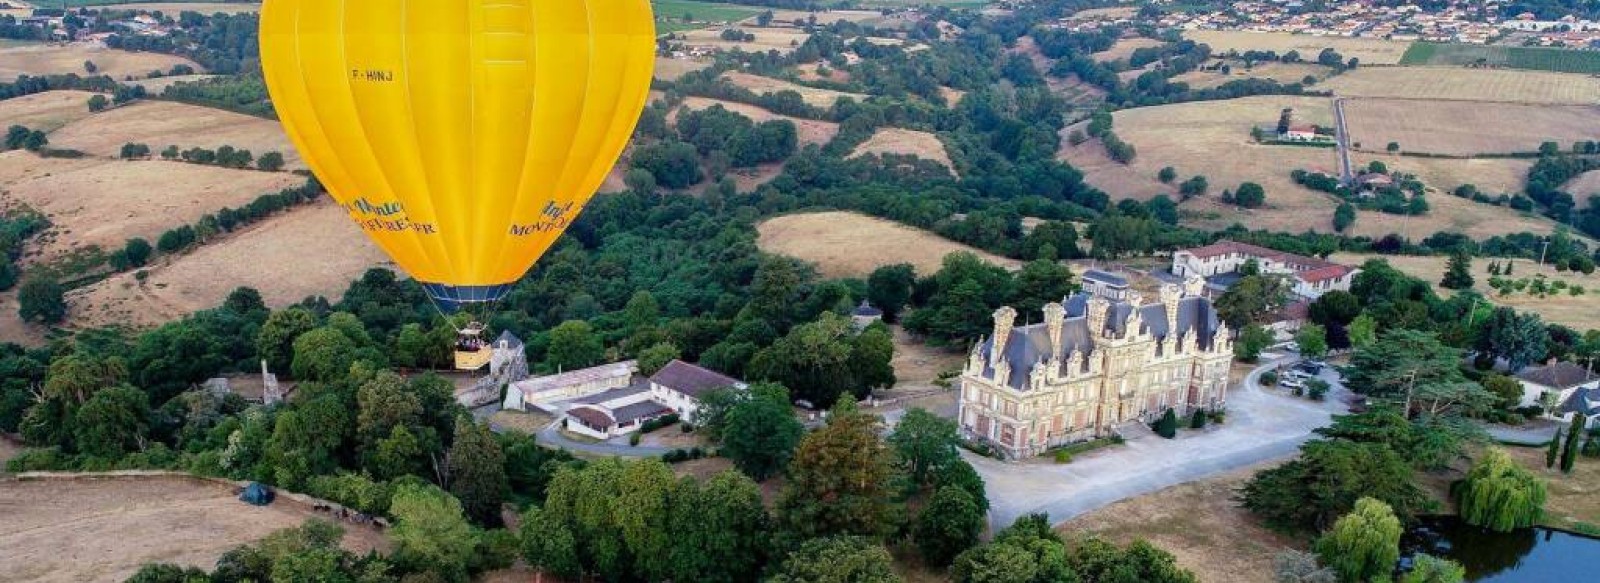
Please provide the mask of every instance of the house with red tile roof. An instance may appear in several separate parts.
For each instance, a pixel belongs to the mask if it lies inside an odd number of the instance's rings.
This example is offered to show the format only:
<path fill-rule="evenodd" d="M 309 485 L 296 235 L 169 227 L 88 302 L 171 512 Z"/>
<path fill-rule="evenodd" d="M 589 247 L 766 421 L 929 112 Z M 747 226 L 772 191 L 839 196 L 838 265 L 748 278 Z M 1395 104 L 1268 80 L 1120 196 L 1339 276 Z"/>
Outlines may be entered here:
<path fill-rule="evenodd" d="M 1348 291 L 1355 275 L 1360 272 L 1356 268 L 1317 258 L 1303 256 L 1240 242 L 1223 240 L 1213 244 L 1174 252 L 1171 271 L 1175 276 L 1212 278 L 1237 273 L 1248 261 L 1255 260 L 1262 274 L 1276 274 L 1288 277 L 1296 294 L 1311 301 L 1330 291 L 1337 290 Z"/>

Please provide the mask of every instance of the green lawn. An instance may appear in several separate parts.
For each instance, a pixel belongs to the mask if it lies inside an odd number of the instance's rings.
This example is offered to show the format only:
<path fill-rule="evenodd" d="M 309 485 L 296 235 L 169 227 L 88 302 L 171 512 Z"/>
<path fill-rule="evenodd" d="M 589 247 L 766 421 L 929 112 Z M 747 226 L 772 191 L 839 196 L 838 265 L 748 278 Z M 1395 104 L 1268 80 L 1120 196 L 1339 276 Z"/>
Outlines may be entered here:
<path fill-rule="evenodd" d="M 1401 65 L 1437 65 L 1458 66 L 1481 64 L 1507 68 L 1590 74 L 1600 74 L 1600 51 L 1537 47 L 1492 46 L 1446 43 L 1415 42 L 1401 59 Z"/>
<path fill-rule="evenodd" d="M 734 22 L 755 16 L 769 9 L 762 7 L 684 0 L 652 0 L 658 34 L 702 28 L 713 22 Z"/>

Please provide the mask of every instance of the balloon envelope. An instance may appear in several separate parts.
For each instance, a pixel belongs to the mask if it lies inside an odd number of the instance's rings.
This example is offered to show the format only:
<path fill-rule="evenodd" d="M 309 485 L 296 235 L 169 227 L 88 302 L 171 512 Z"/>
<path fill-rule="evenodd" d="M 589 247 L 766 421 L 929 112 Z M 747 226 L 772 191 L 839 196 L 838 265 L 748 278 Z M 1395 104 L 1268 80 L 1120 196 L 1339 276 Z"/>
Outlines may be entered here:
<path fill-rule="evenodd" d="M 362 229 L 444 307 L 499 299 L 563 233 L 603 181 L 624 148 L 647 98 L 654 58 L 654 25 L 647 0 L 266 0 L 261 17 L 261 56 L 265 79 L 278 116 L 306 163 Z"/>

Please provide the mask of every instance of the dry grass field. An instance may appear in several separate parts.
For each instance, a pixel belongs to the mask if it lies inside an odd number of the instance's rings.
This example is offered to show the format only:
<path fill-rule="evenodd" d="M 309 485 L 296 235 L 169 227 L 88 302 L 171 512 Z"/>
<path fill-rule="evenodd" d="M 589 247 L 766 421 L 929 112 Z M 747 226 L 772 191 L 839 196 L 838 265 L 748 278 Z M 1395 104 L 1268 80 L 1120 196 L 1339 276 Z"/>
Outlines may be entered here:
<path fill-rule="evenodd" d="M 1127 60 L 1134 51 L 1140 48 L 1158 47 L 1166 44 L 1161 41 L 1154 39 L 1140 37 L 1138 38 L 1126 38 L 1120 39 L 1108 50 L 1091 54 L 1091 58 L 1098 62 L 1108 62 Z"/>
<path fill-rule="evenodd" d="M 1114 114 L 1114 131 L 1125 141 L 1135 146 L 1139 154 L 1130 165 L 1122 165 L 1106 158 L 1103 146 L 1094 140 L 1066 148 L 1058 155 L 1086 173 L 1086 181 L 1116 198 L 1147 199 L 1159 193 L 1172 194 L 1175 188 L 1155 180 L 1160 168 L 1174 166 L 1181 179 L 1197 174 L 1206 175 L 1210 185 L 1209 195 L 1184 203 L 1186 209 L 1217 214 L 1215 219 L 1199 221 L 1203 226 L 1221 228 L 1238 221 L 1253 228 L 1294 231 L 1315 227 L 1327 231 L 1335 204 L 1329 196 L 1295 185 L 1288 175 L 1291 170 L 1301 168 L 1332 173 L 1337 167 L 1333 149 L 1256 145 L 1248 135 L 1252 126 L 1274 124 L 1281 109 L 1293 108 L 1302 121 L 1324 125 L 1332 123 L 1331 101 L 1324 98 L 1285 96 L 1260 96 L 1229 100 L 1197 102 L 1123 110 Z M 1231 189 L 1248 180 L 1261 184 L 1267 192 L 1268 208 L 1249 211 L 1215 202 L 1222 189 Z"/>
<path fill-rule="evenodd" d="M 1554 140 L 1565 146 L 1573 141 L 1591 139 L 1600 132 L 1600 107 L 1399 99 L 1350 99 L 1344 103 L 1351 143 L 1359 143 L 1362 151 L 1382 151 L 1389 142 L 1399 142 L 1402 151 L 1438 154 L 1463 155 L 1536 151 L 1542 141 Z"/>
<path fill-rule="evenodd" d="M 1195 573 L 1201 582 L 1272 583 L 1273 558 L 1284 549 L 1304 547 L 1302 542 L 1270 531 L 1233 500 L 1235 493 L 1256 472 L 1276 464 L 1269 463 L 1228 473 L 1220 476 L 1167 488 L 1153 493 L 1124 500 L 1072 519 L 1057 528 L 1066 537 L 1095 535 L 1124 545 L 1140 537 L 1173 554 L 1178 565 Z"/>
<path fill-rule="evenodd" d="M 73 43 L 66 45 L 39 45 L 0 49 L 0 82 L 11 82 L 21 75 L 42 75 L 75 73 L 86 76 L 84 61 L 93 61 L 97 67 L 98 74 L 108 75 L 119 80 L 129 76 L 142 79 L 154 70 L 168 71 L 173 65 L 186 64 L 197 70 L 202 70 L 199 65 L 187 59 L 170 55 L 155 53 L 141 53 L 109 49 L 97 43 Z"/>
<path fill-rule="evenodd" d="M 1555 224 L 1543 218 L 1521 213 L 1509 208 L 1486 205 L 1441 192 L 1426 197 L 1431 209 L 1426 215 L 1410 217 L 1369 211 L 1359 211 L 1357 222 L 1351 229 L 1352 234 L 1379 237 L 1389 234 L 1398 234 L 1417 240 L 1439 232 L 1452 232 L 1465 234 L 1476 239 L 1518 232 L 1548 233 L 1554 231 Z M 1329 231 L 1329 227 L 1318 230 Z"/>
<path fill-rule="evenodd" d="M 817 81 L 848 82 L 851 78 L 848 71 L 831 68 L 827 69 L 828 76 L 824 76 L 820 73 L 825 65 L 822 63 L 808 63 L 795 66 L 797 77 L 803 81 Z"/>
<path fill-rule="evenodd" d="M 1506 451 L 1517 461 L 1548 481 L 1548 496 L 1545 508 L 1545 524 L 1571 529 L 1578 522 L 1600 526 L 1600 461 L 1580 457 L 1570 475 L 1545 469 L 1544 448 L 1506 447 Z"/>
<path fill-rule="evenodd" d="M 1475 69 L 1448 67 L 1362 67 L 1330 79 L 1319 87 L 1347 97 L 1371 97 L 1508 102 L 1545 105 L 1552 104 L 1594 105 L 1600 100 L 1600 77 L 1572 74 L 1521 70 Z"/>
<path fill-rule="evenodd" d="M 167 76 L 137 80 L 127 83 L 129 84 L 141 86 L 152 94 L 159 95 L 172 85 L 182 82 L 195 82 L 217 77 L 214 75 L 207 75 L 197 74 L 195 75 L 187 75 Z"/>
<path fill-rule="evenodd" d="M 96 244 L 104 250 L 119 248 L 128 238 L 142 237 L 154 242 L 163 231 L 197 221 L 201 216 L 225 207 L 240 207 L 259 196 L 303 183 L 305 178 L 291 174 L 237 170 L 175 162 L 90 159 L 65 160 L 40 158 L 30 153 L 15 151 L 0 154 L 0 206 L 19 201 L 47 215 L 53 224 L 45 233 L 31 240 L 27 263 L 50 262 L 77 248 Z"/>
<path fill-rule="evenodd" d="M 755 37 L 751 42 L 721 40 L 722 27 L 705 29 L 681 31 L 679 34 L 684 37 L 686 43 L 696 46 L 712 47 L 718 50 L 729 51 L 737 48 L 745 52 L 765 52 L 776 50 L 783 55 L 792 52 L 809 38 L 809 34 L 797 29 L 776 28 L 738 27 L 738 29 Z"/>
<path fill-rule="evenodd" d="M 137 326 L 153 325 L 220 304 L 232 290 L 242 285 L 258 289 L 267 305 L 277 308 L 295 303 L 312 294 L 336 298 L 368 268 L 390 266 L 383 253 L 352 224 L 347 213 L 329 200 L 273 217 L 225 238 L 149 268 L 147 279 L 140 284 L 132 273 L 124 273 L 67 294 L 74 324 L 85 327 L 115 323 Z"/>
<path fill-rule="evenodd" d="M 1291 50 L 1297 51 L 1306 59 L 1314 59 L 1319 52 L 1326 48 L 1332 48 L 1346 58 L 1358 58 L 1361 64 L 1380 65 L 1398 64 L 1411 43 L 1407 42 L 1376 39 L 1301 35 L 1286 33 L 1239 31 L 1194 30 L 1185 32 L 1184 36 L 1191 40 L 1209 45 L 1215 54 L 1229 51 L 1268 50 L 1281 54 Z"/>
<path fill-rule="evenodd" d="M 1243 68 L 1242 62 L 1229 62 L 1230 71 L 1227 75 L 1217 71 L 1195 70 L 1173 77 L 1171 81 L 1188 83 L 1194 89 L 1205 89 L 1214 88 L 1230 81 L 1250 79 L 1268 79 L 1283 83 L 1301 83 L 1307 75 L 1322 79 L 1332 71 L 1327 67 L 1306 63 L 1289 63 L 1271 62 L 1257 64 L 1248 69 Z"/>
<path fill-rule="evenodd" d="M 815 107 L 830 108 L 840 97 L 850 97 L 860 101 L 865 99 L 866 95 L 805 86 L 782 80 L 735 71 L 730 71 L 722 76 L 732 83 L 750 90 L 758 94 L 778 92 L 784 90 L 792 90 L 798 92 L 806 103 Z"/>
<path fill-rule="evenodd" d="M 795 10 L 773 10 L 773 23 L 789 23 L 798 26 L 807 22 L 813 17 L 817 25 L 827 25 L 843 21 L 854 22 L 860 24 L 876 24 L 885 20 L 881 12 L 869 10 L 829 10 L 816 12 Z M 755 19 L 753 17 L 743 22 L 749 24 L 753 24 Z"/>
<path fill-rule="evenodd" d="M 51 144 L 57 147 L 70 148 L 101 156 L 116 157 L 125 143 L 144 143 L 157 153 L 169 145 L 176 145 L 183 149 L 198 147 L 214 149 L 224 145 L 249 150 L 257 156 L 269 151 L 276 151 L 283 154 L 289 168 L 304 167 L 279 122 L 217 109 L 164 101 L 141 101 L 129 105 L 112 109 L 66 126 L 50 135 Z"/>
<path fill-rule="evenodd" d="M 147 562 L 164 562 L 212 569 L 221 554 L 240 545 L 254 542 L 277 530 L 299 526 L 305 519 L 319 515 L 309 507 L 283 499 L 263 508 L 239 502 L 229 486 L 192 479 L 172 477 L 124 478 L 0 482 L 0 550 L 0 569 L 6 581 L 53 582 L 122 581 Z M 379 531 L 345 523 L 344 548 L 360 554 L 389 548 L 389 543 Z"/>
<path fill-rule="evenodd" d="M 932 233 L 886 220 L 850 212 L 834 211 L 779 216 L 760 223 L 758 245 L 764 251 L 790 256 L 816 264 L 822 277 L 865 277 L 879 266 L 900 263 L 911 263 L 919 274 L 937 273 L 946 254 L 959 251 L 972 252 L 990 262 L 1010 268 L 1020 267 L 1020 262 L 984 252 L 947 240 Z"/>
<path fill-rule="evenodd" d="M 701 70 L 710 66 L 711 62 L 686 59 L 680 59 L 656 57 L 653 72 L 654 78 L 658 80 L 673 81 L 690 72 Z"/>
<path fill-rule="evenodd" d="M 718 104 L 729 110 L 745 116 L 758 123 L 778 119 L 788 120 L 796 125 L 800 145 L 815 144 L 824 144 L 831 140 L 838 131 L 837 123 L 789 117 L 774 113 L 764 108 L 747 104 L 700 97 L 687 97 L 684 101 L 682 107 L 692 110 L 702 110 Z M 675 123 L 676 118 L 675 113 L 669 117 L 669 122 Z"/>
<path fill-rule="evenodd" d="M 1496 304 L 1539 313 L 1547 322 L 1559 323 L 1581 331 L 1600 328 L 1600 273 L 1588 275 L 1569 272 L 1559 272 L 1549 266 L 1542 266 L 1531 260 L 1515 259 L 1513 278 L 1527 278 L 1541 273 L 1552 281 L 1559 280 L 1583 286 L 1587 291 L 1583 296 L 1554 295 L 1542 299 L 1522 292 L 1502 298 L 1488 286 L 1487 259 L 1478 258 L 1473 261 L 1472 275 L 1476 279 L 1474 289 Z M 1403 272 L 1435 284 L 1442 279 L 1448 258 L 1443 256 L 1382 256 L 1346 253 L 1337 253 L 1330 258 L 1337 262 L 1356 266 L 1370 258 L 1382 258 Z M 1438 288 L 1439 293 L 1454 293 L 1449 290 Z M 1357 223 L 1368 218 L 1364 215 Z"/>
<path fill-rule="evenodd" d="M 1600 170 L 1587 172 L 1583 174 L 1564 185 L 1564 190 L 1572 194 L 1579 202 L 1580 207 L 1587 205 L 1587 197 L 1591 195 L 1600 196 Z"/>
<path fill-rule="evenodd" d="M 954 171 L 953 165 L 943 144 L 936 135 L 928 132 L 895 128 L 883 128 L 878 130 L 866 141 L 856 147 L 849 157 L 861 156 L 868 153 L 879 154 L 903 154 L 914 155 L 921 159 L 935 161 Z"/>
<path fill-rule="evenodd" d="M 1356 160 L 1366 163 L 1375 159 L 1384 161 L 1390 168 L 1417 175 L 1426 185 L 1442 194 L 1447 194 L 1461 184 L 1473 184 L 1483 191 L 1497 193 L 1510 193 L 1521 192 L 1525 185 L 1527 173 L 1533 164 L 1531 159 L 1437 159 L 1383 155 L 1362 152 L 1354 155 Z"/>
<path fill-rule="evenodd" d="M 86 102 L 95 94 L 90 92 L 67 90 L 59 90 L 33 94 L 0 101 L 0 127 L 8 128 L 13 125 L 22 125 L 33 129 L 52 132 L 68 124 L 90 116 Z"/>

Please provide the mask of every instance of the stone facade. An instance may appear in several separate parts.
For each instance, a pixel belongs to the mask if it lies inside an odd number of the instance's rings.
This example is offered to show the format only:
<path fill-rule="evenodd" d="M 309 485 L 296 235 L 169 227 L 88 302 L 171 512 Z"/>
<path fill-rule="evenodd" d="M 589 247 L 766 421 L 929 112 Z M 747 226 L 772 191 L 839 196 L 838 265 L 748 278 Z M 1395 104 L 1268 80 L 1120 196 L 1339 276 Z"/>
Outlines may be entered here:
<path fill-rule="evenodd" d="M 1226 404 L 1228 373 L 1233 351 L 1231 333 L 1203 294 L 1204 280 L 1192 276 L 1182 286 L 1164 285 L 1158 302 L 1145 304 L 1137 291 L 1122 302 L 1082 293 L 1043 307 L 1043 323 L 1016 327 L 1017 312 L 1006 306 L 995 312 L 993 334 L 973 348 L 961 377 L 958 418 L 964 436 L 987 442 L 1012 459 L 1036 455 L 1065 444 L 1107 436 L 1125 424 L 1150 422 L 1171 408 L 1186 416 L 1196 409 L 1214 410 Z"/>

